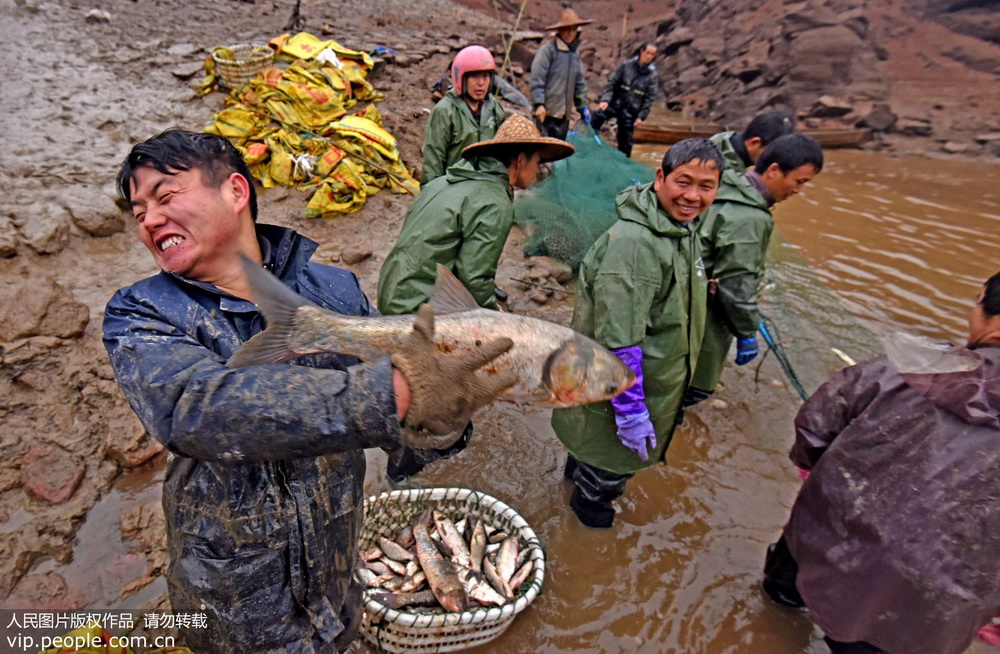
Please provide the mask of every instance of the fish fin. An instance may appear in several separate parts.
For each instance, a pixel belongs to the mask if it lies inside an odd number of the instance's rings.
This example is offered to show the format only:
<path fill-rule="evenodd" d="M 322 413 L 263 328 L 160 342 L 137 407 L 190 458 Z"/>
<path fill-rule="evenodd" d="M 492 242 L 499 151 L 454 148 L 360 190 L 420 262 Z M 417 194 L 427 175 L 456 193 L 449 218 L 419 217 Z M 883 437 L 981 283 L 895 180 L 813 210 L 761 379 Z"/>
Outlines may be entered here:
<path fill-rule="evenodd" d="M 437 264 L 437 280 L 433 292 L 428 302 L 436 315 L 456 313 L 480 308 L 478 303 L 458 278 L 447 268 L 441 264 Z"/>
<path fill-rule="evenodd" d="M 290 338 L 295 332 L 294 319 L 299 308 L 316 306 L 293 291 L 271 274 L 247 257 L 241 255 L 241 263 L 248 280 L 254 300 L 266 320 L 267 325 L 266 329 L 248 340 L 229 360 L 226 365 L 233 368 L 268 363 L 281 363 L 305 354 L 289 346 Z"/>

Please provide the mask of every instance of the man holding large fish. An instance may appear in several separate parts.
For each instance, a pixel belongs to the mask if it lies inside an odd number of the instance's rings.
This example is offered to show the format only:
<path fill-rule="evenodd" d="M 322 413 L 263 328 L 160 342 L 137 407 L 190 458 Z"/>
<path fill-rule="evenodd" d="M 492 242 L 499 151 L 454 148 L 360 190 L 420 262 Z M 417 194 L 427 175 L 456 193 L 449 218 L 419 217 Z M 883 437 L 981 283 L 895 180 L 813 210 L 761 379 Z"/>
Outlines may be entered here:
<path fill-rule="evenodd" d="M 133 148 L 118 173 L 118 191 L 132 208 L 140 238 L 163 272 L 118 291 L 106 307 L 103 336 L 117 380 L 146 429 L 172 452 L 162 490 L 170 561 L 167 577 L 173 611 L 207 614 L 206 627 L 185 630 L 186 643 L 198 652 L 343 651 L 356 633 L 361 604 L 359 587 L 352 577 L 363 503 L 364 448 L 448 447 L 478 408 L 521 380 L 517 369 L 490 363 L 513 346 L 511 339 L 487 332 L 469 346 L 445 352 L 437 345 L 433 311 L 426 305 L 400 327 L 392 346 L 365 364 L 346 352 L 312 350 L 293 365 L 227 366 L 227 360 L 263 326 L 256 302 L 267 302 L 268 289 L 251 286 L 247 267 L 295 299 L 308 298 L 305 319 L 318 313 L 350 318 L 376 313 L 350 272 L 308 261 L 318 245 L 287 228 L 257 224 L 256 196 L 251 176 L 238 150 L 220 137 L 171 129 Z M 265 316 L 270 328 L 281 327 L 281 313 Z M 294 358 L 272 352 L 270 362 Z"/>
<path fill-rule="evenodd" d="M 496 309 L 495 276 L 499 260 L 513 223 L 512 189 L 530 187 L 536 182 L 540 164 L 569 157 L 575 149 L 563 140 L 542 136 L 531 120 L 514 114 L 501 125 L 494 138 L 471 144 L 462 150 L 463 157 L 443 175 L 426 184 L 408 212 L 400 233 L 381 270 L 378 286 L 378 308 L 384 315 L 410 314 L 429 299 L 439 277 L 437 266 L 442 265 L 452 273 L 471 294 L 475 305 Z M 401 448 L 390 455 L 387 465 L 387 476 L 397 483 L 418 472 L 429 462 L 455 454 L 466 446 L 473 432 L 470 422 L 460 440 L 446 450 L 417 450 Z"/>

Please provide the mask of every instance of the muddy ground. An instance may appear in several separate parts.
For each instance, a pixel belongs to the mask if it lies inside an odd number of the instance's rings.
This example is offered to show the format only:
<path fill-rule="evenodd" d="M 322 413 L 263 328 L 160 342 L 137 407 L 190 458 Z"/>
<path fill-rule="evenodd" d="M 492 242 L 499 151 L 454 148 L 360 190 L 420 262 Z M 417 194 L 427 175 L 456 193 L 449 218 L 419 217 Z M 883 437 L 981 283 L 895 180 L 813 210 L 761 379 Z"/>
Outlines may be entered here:
<path fill-rule="evenodd" d="M 5 119 L 0 144 L 0 399 L 0 595 L 6 608 L 70 608 L 163 603 L 162 587 L 155 584 L 165 564 L 162 516 L 154 493 L 141 494 L 96 523 L 121 550 L 102 573 L 103 585 L 68 572 L 87 515 L 114 487 L 154 485 L 166 455 L 138 423 L 115 384 L 99 337 L 104 303 L 116 289 L 154 272 L 152 261 L 129 227 L 129 216 L 114 203 L 113 176 L 129 146 L 171 126 L 200 129 L 223 104 L 220 92 L 196 99 L 189 85 L 200 78 L 201 62 L 212 46 L 237 42 L 263 42 L 285 31 L 292 2 L 213 0 L 208 2 L 101 0 L 98 5 L 80 0 L 0 0 L 0 53 L 6 65 L 0 103 Z M 454 50 L 469 42 L 488 43 L 498 50 L 500 28 L 509 25 L 518 3 L 500 2 L 503 13 L 495 14 L 489 2 L 470 2 L 470 8 L 445 0 L 370 0 L 364 3 L 338 1 L 302 3 L 304 29 L 318 34 L 324 27 L 345 46 L 367 50 L 387 44 L 405 55 L 373 82 L 387 96 L 380 109 L 408 167 L 419 169 L 423 121 L 433 103 L 428 87 L 445 73 Z M 291 189 L 271 189 L 261 194 L 261 220 L 293 227 L 322 243 L 317 259 L 350 267 L 373 296 L 379 268 L 395 237 L 412 197 L 380 192 L 358 213 L 323 222 L 301 218 L 307 195 Z M 514 230 L 497 277 L 511 293 L 510 309 L 567 322 L 572 310 L 569 302 L 538 305 L 510 277 L 526 277 L 528 264 L 520 254 L 521 234 Z M 591 93 L 594 97 L 617 51 L 607 38 L 593 53 Z M 532 3 L 521 28 L 538 29 L 559 15 L 557 2 Z M 937 151 L 941 143 L 928 139 L 900 140 L 900 149 Z M 787 406 L 766 406 L 755 419 L 788 421 Z M 577 9 L 608 17 L 607 2 L 589 2 Z M 609 33 L 618 16 L 595 25 L 595 34 Z M 370 253 L 358 263 L 345 264 L 342 254 Z M 657 3 L 634 3 L 639 17 Z"/>

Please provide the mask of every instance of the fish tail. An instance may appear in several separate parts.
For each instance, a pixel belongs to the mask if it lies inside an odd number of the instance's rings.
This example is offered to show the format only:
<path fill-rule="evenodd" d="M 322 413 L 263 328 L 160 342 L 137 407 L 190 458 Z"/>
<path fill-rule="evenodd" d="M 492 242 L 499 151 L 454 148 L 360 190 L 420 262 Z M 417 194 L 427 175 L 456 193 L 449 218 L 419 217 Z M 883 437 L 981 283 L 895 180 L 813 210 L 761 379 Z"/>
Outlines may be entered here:
<path fill-rule="evenodd" d="M 247 258 L 243 257 L 243 268 L 247 275 L 254 301 L 266 319 L 267 328 L 247 341 L 229 360 L 226 365 L 233 368 L 268 363 L 282 363 L 307 353 L 295 349 L 291 344 L 298 331 L 295 325 L 295 317 L 298 310 L 303 307 L 316 306 L 297 294 L 273 276 Z"/>

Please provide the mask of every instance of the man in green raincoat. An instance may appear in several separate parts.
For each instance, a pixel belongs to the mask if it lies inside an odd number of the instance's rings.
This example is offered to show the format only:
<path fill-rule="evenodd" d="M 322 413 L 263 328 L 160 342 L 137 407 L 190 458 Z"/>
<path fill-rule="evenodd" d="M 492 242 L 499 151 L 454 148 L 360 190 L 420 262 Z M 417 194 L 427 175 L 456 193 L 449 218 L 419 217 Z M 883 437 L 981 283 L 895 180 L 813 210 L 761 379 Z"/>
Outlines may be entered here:
<path fill-rule="evenodd" d="M 576 483 L 570 506 L 585 526 L 609 529 L 615 516 L 612 502 L 623 494 L 626 481 L 637 472 L 664 460 L 683 396 L 698 357 L 705 321 L 707 281 L 695 232 L 698 218 L 713 202 L 725 163 L 720 150 L 706 139 L 687 139 L 670 147 L 653 183 L 624 190 L 617 198 L 618 221 L 593 244 L 581 264 L 577 297 L 572 326 L 610 349 L 637 374 L 635 386 L 609 401 L 553 411 L 552 426 L 569 453 L 565 475 Z"/>
<path fill-rule="evenodd" d="M 702 218 L 698 230 L 705 265 L 714 290 L 710 293 L 704 339 L 694 375 L 685 396 L 684 405 L 689 406 L 710 397 L 717 385 L 733 340 L 737 340 L 736 365 L 744 365 L 754 359 L 759 351 L 756 334 L 761 319 L 757 304 L 757 294 L 766 266 L 766 255 L 774 225 L 771 210 L 773 205 L 794 196 L 823 168 L 823 152 L 815 140 L 803 134 L 789 134 L 778 138 L 764 149 L 753 170 L 739 176 L 725 175 L 714 203 Z"/>
<path fill-rule="evenodd" d="M 451 66 L 451 80 L 453 86 L 433 108 L 426 124 L 423 146 L 423 167 L 420 181 L 422 185 L 445 174 L 448 168 L 460 160 L 462 151 L 467 146 L 492 138 L 506 118 L 504 110 L 490 91 L 494 86 L 495 64 L 493 55 L 485 47 L 473 45 L 462 49 L 457 54 Z"/>
<path fill-rule="evenodd" d="M 786 111 L 775 110 L 762 113 L 753 118 L 742 132 L 726 131 L 713 135 L 709 140 L 719 147 L 725 158 L 727 168 L 723 176 L 723 183 L 733 183 L 745 173 L 748 168 L 754 165 L 767 145 L 779 137 L 795 132 L 795 126 L 793 116 Z"/>
<path fill-rule="evenodd" d="M 515 114 L 503 123 L 494 138 L 468 146 L 461 152 L 464 158 L 447 170 L 448 174 L 428 183 L 410 207 L 399 236 L 381 268 L 377 292 L 378 310 L 387 315 L 416 313 L 419 306 L 430 299 L 437 279 L 437 264 L 445 266 L 465 285 L 480 306 L 496 309 L 495 276 L 499 259 L 513 223 L 512 189 L 531 187 L 536 181 L 540 164 L 565 158 L 573 153 L 574 148 L 563 140 L 542 136 L 531 120 Z M 465 447 L 471 434 L 471 422 L 461 439 L 445 452 L 399 449 L 390 457 L 387 475 L 397 483 L 419 471 L 430 461 L 456 453 Z"/>

